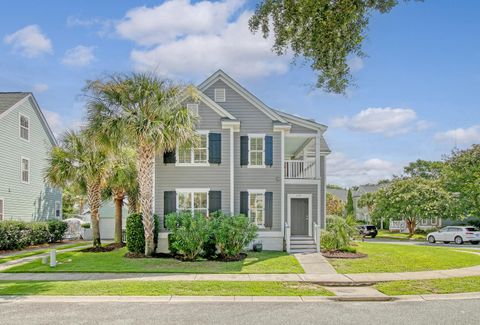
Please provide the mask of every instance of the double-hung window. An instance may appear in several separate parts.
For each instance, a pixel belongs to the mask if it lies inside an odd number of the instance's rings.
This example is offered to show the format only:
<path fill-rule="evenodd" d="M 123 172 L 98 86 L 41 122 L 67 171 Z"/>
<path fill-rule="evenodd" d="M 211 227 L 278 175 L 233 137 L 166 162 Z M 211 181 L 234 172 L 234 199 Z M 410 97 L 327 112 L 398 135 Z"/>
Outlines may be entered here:
<path fill-rule="evenodd" d="M 25 140 L 28 141 L 29 141 L 30 130 L 30 126 L 29 119 L 28 117 L 24 115 L 20 115 L 19 125 L 20 129 L 20 137 Z"/>
<path fill-rule="evenodd" d="M 265 191 L 260 190 L 256 191 L 252 189 L 249 193 L 249 219 L 254 223 L 260 228 L 265 227 Z"/>
<path fill-rule="evenodd" d="M 193 190 L 177 190 L 177 212 L 189 212 L 193 215 L 198 213 L 207 216 L 208 214 L 208 190 L 198 189 Z"/>
<path fill-rule="evenodd" d="M 265 167 L 265 135 L 249 135 L 249 167 Z"/>
<path fill-rule="evenodd" d="M 192 114 L 196 117 L 198 117 L 198 104 L 196 103 L 188 103 L 186 106 L 189 111 L 191 111 Z"/>
<path fill-rule="evenodd" d="M 30 174 L 30 160 L 27 158 L 22 157 L 21 160 L 21 182 L 27 184 L 29 184 Z"/>
<path fill-rule="evenodd" d="M 61 216 L 61 202 L 57 201 L 55 203 L 55 216 L 56 218 L 60 218 Z"/>
<path fill-rule="evenodd" d="M 177 163 L 179 165 L 208 165 L 208 132 L 204 131 L 199 131 L 199 139 L 198 143 L 194 146 L 186 147 L 182 148 L 178 148 L 177 153 L 177 158 L 178 156 Z"/>

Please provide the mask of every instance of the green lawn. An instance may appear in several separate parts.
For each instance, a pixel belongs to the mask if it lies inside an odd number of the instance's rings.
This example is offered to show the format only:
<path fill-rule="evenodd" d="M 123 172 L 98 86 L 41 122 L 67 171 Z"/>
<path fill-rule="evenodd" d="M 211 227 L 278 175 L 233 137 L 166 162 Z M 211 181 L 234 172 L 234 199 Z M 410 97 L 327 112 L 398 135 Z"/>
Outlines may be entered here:
<path fill-rule="evenodd" d="M 460 252 L 453 249 L 436 247 L 390 244 L 384 244 L 368 243 L 358 243 L 357 251 L 363 253 L 368 254 L 368 258 L 354 259 L 329 259 L 330 262 L 339 273 L 364 273 L 387 272 L 399 272 L 422 271 L 452 269 L 480 265 L 480 256 L 465 252 Z"/>
<path fill-rule="evenodd" d="M 411 239 L 407 236 L 410 234 L 406 233 L 392 232 L 385 230 L 379 230 L 378 234 L 376 238 L 392 239 L 401 240 L 409 240 Z M 426 239 L 426 235 L 422 234 L 414 234 L 412 238 L 414 240 L 421 241 L 425 241 Z"/>
<path fill-rule="evenodd" d="M 0 295 L 55 295 L 78 296 L 107 296 L 111 295 L 132 296 L 157 296 L 162 295 L 193 296 L 332 296 L 333 294 L 319 285 L 296 282 L 253 282 L 203 281 L 90 281 L 0 281 Z"/>
<path fill-rule="evenodd" d="M 60 246 L 53 247 L 45 249 L 37 250 L 23 253 L 19 252 L 19 254 L 9 256 L 2 258 L 0 258 L 0 264 L 19 259 L 32 256 L 43 254 L 48 252 L 52 249 L 57 249 L 58 251 L 71 248 L 88 245 L 90 243 L 86 242 L 82 242 L 84 243 L 78 243 Z"/>
<path fill-rule="evenodd" d="M 282 252 L 265 251 L 260 253 L 250 252 L 245 260 L 236 262 L 223 262 L 202 260 L 194 262 L 184 262 L 171 258 L 151 258 L 135 259 L 125 258 L 126 247 L 112 252 L 100 253 L 70 252 L 59 254 L 57 260 L 62 263 L 55 268 L 51 268 L 47 265 L 43 265 L 40 260 L 7 269 L 5 272 L 108 272 L 117 273 L 134 272 L 157 273 L 270 273 L 305 273 L 295 257 Z"/>
<path fill-rule="evenodd" d="M 377 284 L 375 287 L 380 291 L 388 295 L 409 295 L 432 294 L 447 294 L 452 293 L 475 292 L 480 292 L 480 277 L 475 277 L 452 278 L 446 279 L 425 280 L 411 281 L 396 281 Z"/>

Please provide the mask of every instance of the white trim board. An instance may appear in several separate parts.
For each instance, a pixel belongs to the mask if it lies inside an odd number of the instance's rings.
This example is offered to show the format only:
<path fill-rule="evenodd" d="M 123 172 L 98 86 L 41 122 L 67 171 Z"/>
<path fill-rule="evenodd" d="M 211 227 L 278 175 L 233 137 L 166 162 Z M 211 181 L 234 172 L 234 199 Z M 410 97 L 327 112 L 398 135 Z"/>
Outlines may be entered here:
<path fill-rule="evenodd" d="M 308 236 L 312 236 L 312 194 L 287 194 L 287 211 L 288 221 L 287 221 L 290 228 L 292 227 L 291 218 L 291 201 L 292 197 L 293 199 L 300 198 L 298 199 L 307 198 L 308 200 L 308 209 L 309 213 L 308 228 Z M 291 237 L 293 236 L 292 234 Z"/>

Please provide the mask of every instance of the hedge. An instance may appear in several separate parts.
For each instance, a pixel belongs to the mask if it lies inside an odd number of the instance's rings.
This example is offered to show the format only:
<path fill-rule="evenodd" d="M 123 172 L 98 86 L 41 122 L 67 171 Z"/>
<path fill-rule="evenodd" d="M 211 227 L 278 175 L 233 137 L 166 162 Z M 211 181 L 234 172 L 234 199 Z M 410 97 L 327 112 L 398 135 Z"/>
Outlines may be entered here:
<path fill-rule="evenodd" d="M 132 214 L 127 217 L 126 228 L 126 236 L 127 248 L 129 252 L 137 253 L 142 254 L 145 252 L 145 244 L 144 229 L 141 214 Z M 154 214 L 154 239 L 155 249 L 158 244 L 159 222 L 158 216 Z"/>
<path fill-rule="evenodd" d="M 7 250 L 22 249 L 28 246 L 56 242 L 61 240 L 68 226 L 65 222 L 57 220 L 51 220 L 53 221 L 39 222 L 7 221 L 0 221 L 0 250 Z"/>

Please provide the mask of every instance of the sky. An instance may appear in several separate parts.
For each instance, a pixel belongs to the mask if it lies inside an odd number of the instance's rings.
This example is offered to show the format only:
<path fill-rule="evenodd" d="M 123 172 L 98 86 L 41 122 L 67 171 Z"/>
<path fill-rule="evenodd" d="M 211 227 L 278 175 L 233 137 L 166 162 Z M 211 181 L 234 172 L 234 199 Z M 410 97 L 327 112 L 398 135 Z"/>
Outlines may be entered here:
<path fill-rule="evenodd" d="M 349 186 L 371 183 L 401 173 L 403 166 L 418 159 L 439 160 L 455 147 L 464 148 L 480 141 L 480 28 L 480 0 L 433 0 L 402 2 L 389 13 L 372 15 L 364 44 L 365 58 L 349 57 L 349 63 L 355 82 L 344 95 L 329 94 L 314 88 L 316 75 L 302 59 L 292 62 L 292 55 L 278 56 L 271 52 L 272 40 L 250 33 L 247 24 L 258 1 L 252 0 L 191 1 L 187 0 L 153 1 L 112 0 L 92 1 L 16 0 L 3 4 L 0 14 L 0 91 L 33 91 L 55 134 L 59 135 L 67 128 L 75 128 L 82 124 L 84 109 L 82 90 L 86 81 L 120 72 L 152 71 L 162 77 L 198 84 L 218 69 L 222 69 L 271 107 L 316 120 L 329 126 L 325 136 L 332 150 L 327 167 L 328 183 Z"/>

